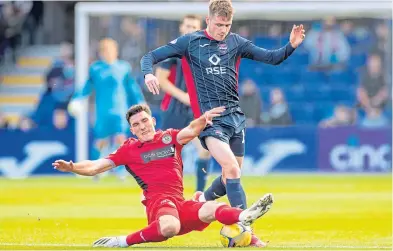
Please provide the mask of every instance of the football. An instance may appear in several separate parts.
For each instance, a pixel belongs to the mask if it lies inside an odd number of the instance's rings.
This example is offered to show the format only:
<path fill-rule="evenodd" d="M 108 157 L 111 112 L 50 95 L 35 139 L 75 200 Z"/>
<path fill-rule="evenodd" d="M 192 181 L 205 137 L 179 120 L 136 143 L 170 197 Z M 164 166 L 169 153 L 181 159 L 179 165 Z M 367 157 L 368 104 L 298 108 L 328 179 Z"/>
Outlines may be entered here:
<path fill-rule="evenodd" d="M 221 230 L 220 233 L 220 238 L 221 242 L 224 247 L 245 247 L 250 245 L 252 233 L 251 234 L 251 230 L 241 224 L 236 223 L 238 224 L 228 225 L 224 225 Z"/>

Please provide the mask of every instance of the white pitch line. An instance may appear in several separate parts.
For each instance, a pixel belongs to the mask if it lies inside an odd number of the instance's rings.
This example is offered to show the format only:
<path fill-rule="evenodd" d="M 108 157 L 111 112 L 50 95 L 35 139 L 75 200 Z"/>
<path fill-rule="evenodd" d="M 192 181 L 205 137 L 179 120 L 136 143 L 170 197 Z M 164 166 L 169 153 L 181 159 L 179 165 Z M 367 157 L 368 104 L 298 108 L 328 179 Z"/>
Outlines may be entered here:
<path fill-rule="evenodd" d="M 337 245 L 300 245 L 293 244 L 289 245 L 268 245 L 268 247 L 277 248 L 291 249 L 308 248 L 321 248 L 344 249 L 342 248 L 349 249 L 392 249 L 392 247 L 390 246 L 359 246 Z M 0 243 L 0 246 L 19 246 L 42 247 L 92 247 L 92 245 L 86 244 L 71 244 L 51 243 L 36 243 L 38 244 L 30 243 L 25 243 L 27 244 L 19 243 Z M 199 250 L 198 247 L 192 248 L 194 247 L 187 247 L 187 249 L 192 250 L 194 249 Z M 166 247 L 169 248 L 171 247 Z M 211 247 L 214 248 L 216 247 Z"/>

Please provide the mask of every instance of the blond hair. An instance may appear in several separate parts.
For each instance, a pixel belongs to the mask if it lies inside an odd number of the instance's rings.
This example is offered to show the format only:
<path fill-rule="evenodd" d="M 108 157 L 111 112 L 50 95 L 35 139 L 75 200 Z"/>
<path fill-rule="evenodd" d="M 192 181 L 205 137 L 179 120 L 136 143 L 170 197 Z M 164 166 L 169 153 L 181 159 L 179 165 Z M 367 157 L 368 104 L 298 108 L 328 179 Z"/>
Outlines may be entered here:
<path fill-rule="evenodd" d="M 209 16 L 218 16 L 228 18 L 232 18 L 234 13 L 234 10 L 232 4 L 230 0 L 210 0 L 209 5 Z"/>

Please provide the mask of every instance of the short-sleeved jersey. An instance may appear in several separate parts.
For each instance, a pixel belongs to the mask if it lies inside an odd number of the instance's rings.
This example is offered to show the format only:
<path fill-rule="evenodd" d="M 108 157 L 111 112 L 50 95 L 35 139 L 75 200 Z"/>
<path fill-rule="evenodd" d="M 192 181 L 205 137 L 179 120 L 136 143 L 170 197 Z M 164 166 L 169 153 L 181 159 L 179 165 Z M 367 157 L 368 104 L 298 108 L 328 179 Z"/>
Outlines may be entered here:
<path fill-rule="evenodd" d="M 181 58 L 184 76 L 190 98 L 192 108 L 195 117 L 199 117 L 204 112 L 218 106 L 226 106 L 225 114 L 239 111 L 238 78 L 239 67 L 241 58 L 246 58 L 270 64 L 276 65 L 282 62 L 295 50 L 289 43 L 285 46 L 276 50 L 266 50 L 255 45 L 250 41 L 234 33 L 230 33 L 223 41 L 217 41 L 210 37 L 205 30 L 202 30 L 182 36 L 159 48 L 147 54 L 142 58 L 141 63 L 142 73 L 147 74 L 153 73 L 153 65 L 168 58 L 174 57 Z"/>
<path fill-rule="evenodd" d="M 143 189 L 144 195 L 147 200 L 158 196 L 165 195 L 180 199 L 184 199 L 183 194 L 183 166 L 181 156 L 182 145 L 177 142 L 177 135 L 180 130 L 170 129 L 163 131 L 157 131 L 152 141 L 141 143 L 138 139 L 130 138 L 117 150 L 106 158 L 111 160 L 115 166 L 125 165 L 126 169 L 135 179 L 140 187 Z"/>
<path fill-rule="evenodd" d="M 185 92 L 187 92 L 187 89 L 185 81 L 181 64 L 181 60 L 177 58 L 170 58 L 161 63 L 160 66 L 161 67 L 170 71 L 171 73 L 174 72 L 173 77 L 171 80 L 176 87 Z M 188 106 L 184 104 L 175 98 L 171 97 L 167 100 L 164 98 L 163 102 L 167 102 L 167 106 L 165 110 L 170 113 L 173 114 L 179 115 L 186 114 L 192 114 L 191 107 Z"/>

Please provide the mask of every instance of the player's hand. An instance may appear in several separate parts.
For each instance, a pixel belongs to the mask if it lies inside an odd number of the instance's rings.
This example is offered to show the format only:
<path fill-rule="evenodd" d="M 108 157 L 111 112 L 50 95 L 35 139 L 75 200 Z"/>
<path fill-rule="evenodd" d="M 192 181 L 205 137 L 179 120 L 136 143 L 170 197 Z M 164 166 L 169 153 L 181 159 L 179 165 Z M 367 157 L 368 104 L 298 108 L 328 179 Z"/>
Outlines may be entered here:
<path fill-rule="evenodd" d="M 221 115 L 221 113 L 225 111 L 225 107 L 223 106 L 219 107 L 217 107 L 205 112 L 203 116 L 204 116 L 207 125 L 212 125 L 213 123 L 213 119 Z"/>
<path fill-rule="evenodd" d="M 149 74 L 145 75 L 145 83 L 149 91 L 155 95 L 158 95 L 159 93 L 160 86 L 157 78 L 152 74 Z"/>
<path fill-rule="evenodd" d="M 74 168 L 74 165 L 72 161 L 68 162 L 63 160 L 57 160 L 51 165 L 55 168 L 54 169 L 58 170 L 62 172 L 72 172 Z"/>
<path fill-rule="evenodd" d="M 305 38 L 305 31 L 302 23 L 300 26 L 293 25 L 293 27 L 290 36 L 290 43 L 293 48 L 297 48 L 303 41 Z"/>

